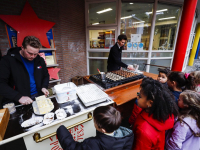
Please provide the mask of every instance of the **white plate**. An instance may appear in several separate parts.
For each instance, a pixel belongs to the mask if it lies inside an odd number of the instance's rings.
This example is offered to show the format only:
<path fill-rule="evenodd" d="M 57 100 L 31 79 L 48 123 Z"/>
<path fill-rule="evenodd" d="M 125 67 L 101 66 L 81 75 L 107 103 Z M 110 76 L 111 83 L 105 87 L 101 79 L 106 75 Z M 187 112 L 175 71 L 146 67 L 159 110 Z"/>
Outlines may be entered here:
<path fill-rule="evenodd" d="M 32 106 L 33 107 L 33 110 L 36 115 L 44 115 L 52 111 L 54 109 L 54 105 L 53 105 L 53 108 L 48 112 L 44 114 L 40 114 L 39 109 L 38 109 L 37 102 L 36 101 L 33 101 Z M 52 104 L 53 104 L 53 103 Z"/>
<path fill-rule="evenodd" d="M 65 118 L 67 115 L 64 109 L 59 109 L 55 111 L 55 112 L 57 119 L 61 119 L 60 120 Z"/>
<path fill-rule="evenodd" d="M 45 125 L 49 124 L 54 121 L 54 113 L 48 113 L 44 115 L 44 119 L 43 122 Z"/>
<path fill-rule="evenodd" d="M 43 121 L 43 117 L 35 117 L 33 118 L 32 118 L 23 122 L 21 125 L 21 127 L 25 128 L 33 126 L 38 124 L 42 122 Z"/>

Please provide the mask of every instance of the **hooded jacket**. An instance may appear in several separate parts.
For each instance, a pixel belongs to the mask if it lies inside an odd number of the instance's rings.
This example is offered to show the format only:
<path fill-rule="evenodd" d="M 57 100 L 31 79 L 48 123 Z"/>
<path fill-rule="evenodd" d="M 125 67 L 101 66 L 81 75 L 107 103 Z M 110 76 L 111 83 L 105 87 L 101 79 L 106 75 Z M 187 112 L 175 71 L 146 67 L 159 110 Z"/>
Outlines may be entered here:
<path fill-rule="evenodd" d="M 173 130 L 170 130 L 169 134 L 166 137 L 166 149 L 169 150 L 199 150 L 200 148 L 200 137 L 197 137 L 192 134 L 195 133 L 199 133 L 200 135 L 200 130 L 197 125 L 196 122 L 196 120 L 190 117 L 185 117 L 187 118 L 184 118 L 182 123 L 179 121 L 176 122 L 173 128 Z"/>
<path fill-rule="evenodd" d="M 129 119 L 129 122 L 133 124 L 134 139 L 133 150 L 164 150 L 165 140 L 165 130 L 167 130 L 173 128 L 174 120 L 174 116 L 168 118 L 165 122 L 161 122 L 153 118 L 151 114 L 151 116 L 140 108 L 135 104 L 134 105 L 134 115 Z M 133 116 L 134 116 L 137 118 L 135 120 Z M 134 121 L 135 122 L 130 122 L 130 121 Z M 138 114 L 137 117 L 136 116 L 136 114 Z"/>
<path fill-rule="evenodd" d="M 19 51 L 22 49 L 19 47 L 15 48 L 11 48 L 8 52 L 6 56 L 2 57 L 2 59 L 0 62 L 0 95 L 4 97 L 3 99 L 3 103 L 8 103 L 12 101 L 13 102 L 18 103 L 19 99 L 23 96 L 31 96 L 30 89 L 30 81 L 28 72 L 20 56 Z M 41 89 L 43 88 L 47 88 L 49 83 L 49 76 L 44 59 L 37 55 L 37 56 L 34 60 L 34 76 L 37 90 L 39 95 L 43 94 L 42 93 Z"/>
<path fill-rule="evenodd" d="M 103 133 L 96 131 L 96 135 L 95 137 L 91 137 L 86 139 L 82 142 L 75 142 L 70 132 L 64 126 L 60 126 L 57 130 L 57 135 L 59 142 L 64 150 L 131 150 L 134 136 L 132 131 L 124 127 L 119 127 L 114 133 L 114 137 L 112 136 L 107 135 Z"/>

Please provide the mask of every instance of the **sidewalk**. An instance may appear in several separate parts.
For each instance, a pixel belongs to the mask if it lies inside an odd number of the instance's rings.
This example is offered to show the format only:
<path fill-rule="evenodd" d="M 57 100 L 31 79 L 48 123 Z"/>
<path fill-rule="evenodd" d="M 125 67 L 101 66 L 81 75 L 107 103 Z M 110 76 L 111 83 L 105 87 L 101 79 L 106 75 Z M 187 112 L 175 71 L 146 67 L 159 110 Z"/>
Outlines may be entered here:
<path fill-rule="evenodd" d="M 190 72 L 199 70 L 200 72 L 200 59 L 195 59 L 193 65 L 194 66 L 187 66 L 185 70 L 183 72 L 187 73 L 191 73 Z"/>

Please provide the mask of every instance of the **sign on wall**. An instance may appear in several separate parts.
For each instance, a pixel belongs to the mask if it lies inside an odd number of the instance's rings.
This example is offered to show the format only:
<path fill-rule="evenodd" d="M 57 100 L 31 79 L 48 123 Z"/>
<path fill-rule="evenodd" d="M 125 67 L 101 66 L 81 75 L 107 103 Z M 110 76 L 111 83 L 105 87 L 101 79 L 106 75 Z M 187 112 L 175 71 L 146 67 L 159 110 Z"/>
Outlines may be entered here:
<path fill-rule="evenodd" d="M 141 42 L 141 34 L 131 34 L 131 42 L 135 42 L 133 43 L 137 42 Z"/>

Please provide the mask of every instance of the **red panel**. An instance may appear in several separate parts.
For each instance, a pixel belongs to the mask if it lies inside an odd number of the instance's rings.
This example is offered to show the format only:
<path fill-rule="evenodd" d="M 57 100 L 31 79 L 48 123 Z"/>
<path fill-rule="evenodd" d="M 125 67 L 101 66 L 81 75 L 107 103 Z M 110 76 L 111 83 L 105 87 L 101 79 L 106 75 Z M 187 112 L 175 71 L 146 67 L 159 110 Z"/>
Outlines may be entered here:
<path fill-rule="evenodd" d="M 172 70 L 175 71 L 182 71 L 182 69 L 184 61 L 187 48 L 187 46 L 189 38 L 192 25 L 193 19 L 194 16 L 197 3 L 198 0 L 184 0 L 184 3 L 182 15 L 180 24 L 178 36 L 176 45 L 174 57 L 172 66 Z"/>

